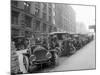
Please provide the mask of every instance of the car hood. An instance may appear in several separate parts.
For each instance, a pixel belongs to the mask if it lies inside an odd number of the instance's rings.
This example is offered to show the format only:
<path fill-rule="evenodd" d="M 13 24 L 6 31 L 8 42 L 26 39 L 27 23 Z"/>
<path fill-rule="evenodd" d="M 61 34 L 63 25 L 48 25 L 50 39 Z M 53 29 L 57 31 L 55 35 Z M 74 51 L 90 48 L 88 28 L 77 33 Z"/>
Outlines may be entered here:
<path fill-rule="evenodd" d="M 47 60 L 48 59 L 47 56 L 46 56 L 48 51 L 46 50 L 37 50 L 36 52 L 35 50 L 33 54 L 37 57 L 36 58 L 37 61 L 42 60 Z"/>

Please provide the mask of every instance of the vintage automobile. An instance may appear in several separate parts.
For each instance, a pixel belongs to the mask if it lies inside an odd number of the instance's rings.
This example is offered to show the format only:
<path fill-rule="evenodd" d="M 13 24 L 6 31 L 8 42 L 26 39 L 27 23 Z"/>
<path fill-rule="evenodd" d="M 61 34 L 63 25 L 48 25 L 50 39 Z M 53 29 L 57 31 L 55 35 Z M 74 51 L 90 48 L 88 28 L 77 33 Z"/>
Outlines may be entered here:
<path fill-rule="evenodd" d="M 78 34 L 73 34 L 73 45 L 75 46 L 76 50 L 79 50 L 82 46 L 82 40 L 80 39 L 80 35 Z"/>
<path fill-rule="evenodd" d="M 56 35 L 57 39 L 58 39 L 57 42 L 58 42 L 60 47 L 62 46 L 62 43 L 64 39 L 64 36 L 67 36 L 65 35 L 70 36 L 70 34 L 66 32 L 53 32 L 49 34 L 49 37 L 52 37 Z"/>
<path fill-rule="evenodd" d="M 94 33 L 89 33 L 88 36 L 88 42 L 91 42 L 94 38 Z"/>
<path fill-rule="evenodd" d="M 72 40 L 66 39 L 68 40 L 64 40 L 62 44 L 62 48 L 63 50 L 61 54 L 63 56 L 69 56 L 75 53 L 76 52 L 76 48 L 75 48 Z"/>
<path fill-rule="evenodd" d="M 14 43 L 16 50 L 15 52 L 18 59 L 18 63 L 17 64 L 20 64 L 18 65 L 20 70 L 19 71 L 20 71 L 20 73 L 27 73 L 27 68 L 23 65 L 28 63 L 28 58 L 24 54 L 26 54 L 28 49 L 27 49 L 27 45 L 28 45 L 28 39 L 23 36 L 16 36 L 16 37 L 12 37 L 12 40 Z M 27 61 L 24 63 L 24 61 Z M 14 61 L 14 62 L 16 62 Z M 11 45 L 12 46 L 12 45 Z M 15 63 L 14 63 L 15 64 Z M 27 66 L 28 66 L 28 65 Z M 15 68 L 16 68 L 16 67 Z"/>
<path fill-rule="evenodd" d="M 58 41 L 61 52 L 60 50 L 61 53 L 59 54 L 62 56 L 67 56 L 72 54 L 76 52 L 76 48 L 74 47 L 72 35 L 71 33 L 63 32 L 54 32 L 50 33 L 50 36 L 55 36 L 56 34 Z M 67 39 L 70 38 L 72 40 Z"/>
<path fill-rule="evenodd" d="M 24 37 L 17 37 L 12 40 L 16 42 L 16 46 L 17 50 L 16 52 L 18 56 L 19 63 L 20 69 L 22 73 L 34 72 L 38 67 L 41 67 L 42 69 L 42 65 L 46 64 L 49 65 L 57 65 L 58 63 L 59 48 L 57 48 L 50 50 L 52 49 L 47 49 L 40 44 L 40 42 L 39 42 L 32 46 L 28 47 L 25 46 L 28 45 L 27 42 L 25 43 L 26 38 Z M 17 44 L 22 43 L 19 45 Z M 29 41 L 28 38 L 27 41 Z"/>
<path fill-rule="evenodd" d="M 34 72 L 35 71 L 39 68 L 40 68 L 40 69 L 44 67 L 43 65 L 58 65 L 58 55 L 56 51 L 58 50 L 48 50 L 41 46 L 42 45 L 37 45 L 33 47 L 32 47 L 25 52 L 27 53 L 23 52 L 25 53 L 22 53 L 22 58 L 23 62 L 22 65 L 24 66 L 25 70 L 26 71 L 30 73 Z"/>
<path fill-rule="evenodd" d="M 29 55 L 26 54 L 26 56 L 27 56 L 29 60 L 28 59 L 29 63 L 28 65 L 30 66 L 28 68 L 28 72 L 35 72 L 33 71 L 37 68 L 42 68 L 42 65 L 57 65 L 58 63 L 58 55 L 56 51 L 57 50 L 48 50 L 41 46 L 41 45 L 37 45 L 33 47 L 30 48 L 32 49 L 28 50 Z"/>
<path fill-rule="evenodd" d="M 86 45 L 88 42 L 88 36 L 85 34 L 80 34 L 80 36 L 79 37 L 82 42 L 82 46 Z"/>

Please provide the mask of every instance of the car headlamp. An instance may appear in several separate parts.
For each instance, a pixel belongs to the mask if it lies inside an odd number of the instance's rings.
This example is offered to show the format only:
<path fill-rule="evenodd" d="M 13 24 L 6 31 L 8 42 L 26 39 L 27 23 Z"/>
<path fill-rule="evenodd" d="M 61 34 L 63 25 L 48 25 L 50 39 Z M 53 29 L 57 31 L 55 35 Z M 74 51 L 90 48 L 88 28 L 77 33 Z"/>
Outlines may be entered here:
<path fill-rule="evenodd" d="M 50 52 L 47 52 L 46 56 L 47 58 L 51 58 L 52 56 Z"/>
<path fill-rule="evenodd" d="M 29 59 L 31 60 L 29 61 L 35 61 L 36 60 L 36 56 L 35 55 L 31 55 Z"/>

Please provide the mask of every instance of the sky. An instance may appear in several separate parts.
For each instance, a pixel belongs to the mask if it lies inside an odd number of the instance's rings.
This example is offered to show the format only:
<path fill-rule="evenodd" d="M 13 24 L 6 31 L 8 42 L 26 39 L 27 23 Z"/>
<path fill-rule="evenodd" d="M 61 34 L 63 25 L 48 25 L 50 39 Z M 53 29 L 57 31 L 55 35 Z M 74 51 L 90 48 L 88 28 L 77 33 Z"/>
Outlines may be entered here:
<path fill-rule="evenodd" d="M 88 30 L 88 26 L 91 25 L 95 25 L 95 7 L 94 6 L 90 6 L 76 5 L 71 5 L 74 10 L 75 10 L 76 16 L 76 20 L 77 22 L 81 22 L 85 24 L 85 25 Z"/>

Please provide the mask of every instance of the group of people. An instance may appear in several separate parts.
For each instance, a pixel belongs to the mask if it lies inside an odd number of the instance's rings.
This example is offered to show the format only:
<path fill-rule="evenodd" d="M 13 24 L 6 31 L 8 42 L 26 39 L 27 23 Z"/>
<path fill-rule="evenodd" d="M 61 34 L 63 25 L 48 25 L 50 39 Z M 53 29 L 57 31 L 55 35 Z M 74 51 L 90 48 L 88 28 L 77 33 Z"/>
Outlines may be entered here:
<path fill-rule="evenodd" d="M 35 45 L 40 45 L 46 48 L 47 49 L 52 49 L 56 47 L 57 45 L 58 47 L 57 37 L 56 36 L 48 37 L 38 37 L 36 38 L 32 36 L 31 38 L 21 37 L 14 38 L 12 41 L 15 42 L 15 46 L 17 49 L 18 50 L 25 49 L 31 47 Z"/>
<path fill-rule="evenodd" d="M 65 55 L 67 54 L 65 53 L 69 53 L 70 50 L 72 54 L 75 50 L 75 48 L 72 40 L 73 40 L 71 37 L 67 36 L 63 36 L 63 38 L 62 42 L 59 42 L 59 40 L 57 36 L 58 35 L 52 35 L 54 36 L 45 37 L 41 36 L 43 37 L 38 37 L 36 38 L 32 36 L 32 37 L 27 39 L 25 38 L 21 39 L 17 39 L 17 42 L 15 39 L 15 45 L 18 51 L 19 50 L 29 48 L 33 46 L 41 45 L 43 47 L 48 50 L 54 49 L 58 47 L 62 50 L 62 54 Z"/>

